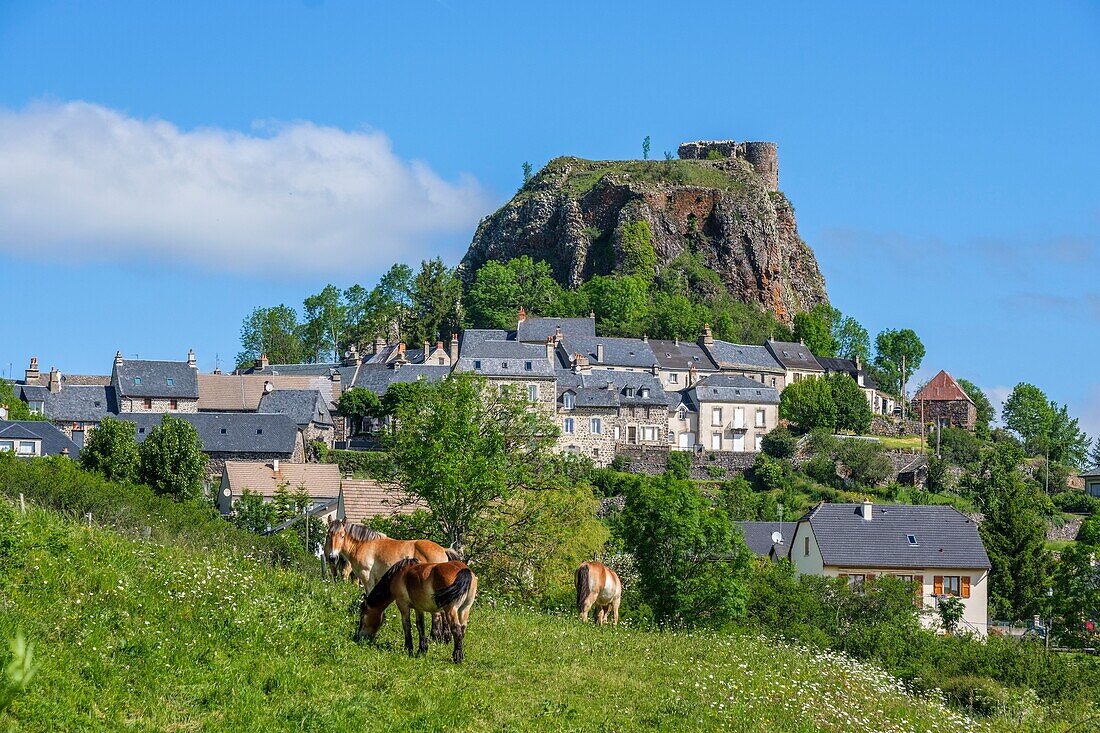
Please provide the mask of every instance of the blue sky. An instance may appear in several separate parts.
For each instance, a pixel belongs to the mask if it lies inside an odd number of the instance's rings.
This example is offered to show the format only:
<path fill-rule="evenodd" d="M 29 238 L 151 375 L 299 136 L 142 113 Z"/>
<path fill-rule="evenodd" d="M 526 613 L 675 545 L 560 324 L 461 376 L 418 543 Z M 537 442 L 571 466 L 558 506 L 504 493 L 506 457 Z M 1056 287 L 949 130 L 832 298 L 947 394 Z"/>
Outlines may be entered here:
<path fill-rule="evenodd" d="M 818 255 L 833 303 L 870 328 L 913 327 L 927 344 L 924 377 L 943 367 L 1001 396 L 1021 379 L 1037 383 L 1100 435 L 1100 295 L 1100 92 L 1100 5 L 1081 2 L 1035 4 L 757 3 L 484 3 L 470 9 L 456 0 L 402 2 L 59 3 L 0 0 L 0 313 L 0 369 L 22 370 L 31 354 L 68 372 L 107 372 L 116 349 L 150 358 L 181 358 L 193 346 L 204 370 L 234 358 L 241 318 L 256 304 L 299 303 L 327 282 L 370 284 L 389 263 L 438 254 L 453 264 L 462 256 L 477 222 L 517 188 L 524 159 L 539 165 L 561 153 L 596 158 L 637 157 L 648 133 L 656 156 L 686 140 L 720 138 L 776 140 L 780 147 L 780 184 L 796 207 L 801 233 Z"/>

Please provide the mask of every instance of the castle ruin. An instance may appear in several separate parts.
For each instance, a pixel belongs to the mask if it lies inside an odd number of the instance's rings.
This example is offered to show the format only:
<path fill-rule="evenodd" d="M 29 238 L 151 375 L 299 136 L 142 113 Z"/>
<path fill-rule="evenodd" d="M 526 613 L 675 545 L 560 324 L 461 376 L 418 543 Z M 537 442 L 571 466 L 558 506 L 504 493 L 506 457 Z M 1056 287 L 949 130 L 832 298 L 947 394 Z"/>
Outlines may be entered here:
<path fill-rule="evenodd" d="M 704 160 L 715 157 L 739 159 L 749 162 L 763 179 L 770 191 L 778 191 L 778 155 L 777 144 L 773 142 L 739 142 L 731 140 L 722 141 L 695 141 L 681 144 L 678 149 L 679 159 L 691 159 Z"/>

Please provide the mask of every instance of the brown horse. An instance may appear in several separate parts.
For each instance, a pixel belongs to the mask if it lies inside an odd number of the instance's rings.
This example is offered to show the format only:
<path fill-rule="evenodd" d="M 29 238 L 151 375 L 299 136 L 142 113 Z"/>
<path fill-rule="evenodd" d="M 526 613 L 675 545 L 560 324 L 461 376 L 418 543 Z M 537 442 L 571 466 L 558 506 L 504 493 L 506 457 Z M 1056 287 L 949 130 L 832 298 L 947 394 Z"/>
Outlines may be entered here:
<path fill-rule="evenodd" d="M 356 638 L 374 639 L 383 621 L 385 609 L 392 603 L 396 603 L 402 616 L 406 652 L 413 655 L 411 612 L 415 609 L 419 643 L 419 653 L 427 652 L 428 644 L 424 629 L 424 613 L 441 614 L 454 640 L 453 660 L 456 664 L 464 661 L 463 643 L 470 611 L 475 599 L 477 588 L 477 578 L 464 562 L 458 561 L 423 564 L 414 559 L 404 559 L 392 566 L 369 593 L 365 593 L 361 606 L 360 627 Z"/>
<path fill-rule="evenodd" d="M 622 585 L 618 575 L 611 569 L 599 562 L 592 561 L 581 564 L 576 571 L 577 611 L 580 620 L 586 623 L 591 607 L 596 606 L 596 622 L 601 625 L 607 623 L 607 615 L 610 610 L 613 624 L 617 625 L 619 618 L 619 608 L 622 591 Z"/>

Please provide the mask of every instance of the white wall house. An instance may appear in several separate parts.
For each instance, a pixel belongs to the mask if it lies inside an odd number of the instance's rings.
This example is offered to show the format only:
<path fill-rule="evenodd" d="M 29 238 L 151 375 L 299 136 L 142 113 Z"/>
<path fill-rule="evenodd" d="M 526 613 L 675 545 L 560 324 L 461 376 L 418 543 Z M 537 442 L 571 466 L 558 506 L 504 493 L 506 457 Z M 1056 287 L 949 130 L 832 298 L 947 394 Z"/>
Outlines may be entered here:
<path fill-rule="evenodd" d="M 961 630 L 985 636 L 988 628 L 987 598 L 990 563 L 979 536 L 975 522 L 953 508 L 941 506 L 877 505 L 866 502 L 859 504 L 821 504 L 796 524 L 787 555 L 798 573 L 846 578 L 851 587 L 860 588 L 868 581 L 883 575 L 892 575 L 914 583 L 916 601 L 923 610 L 922 621 L 928 628 L 939 628 L 936 606 L 944 597 L 957 597 L 965 604 Z"/>

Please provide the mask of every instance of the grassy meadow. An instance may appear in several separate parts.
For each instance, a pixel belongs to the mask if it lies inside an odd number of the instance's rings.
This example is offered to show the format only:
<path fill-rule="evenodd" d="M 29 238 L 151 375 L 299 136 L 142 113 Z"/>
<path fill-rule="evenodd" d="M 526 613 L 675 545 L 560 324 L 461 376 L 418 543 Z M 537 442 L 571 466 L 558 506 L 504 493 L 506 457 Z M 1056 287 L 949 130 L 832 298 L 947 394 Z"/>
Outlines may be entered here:
<path fill-rule="evenodd" d="M 17 730 L 327 731 L 524 730 L 944 731 L 1001 729 L 990 721 L 975 722 L 933 700 L 910 695 L 900 683 L 875 668 L 832 653 L 795 648 L 742 634 L 585 627 L 570 618 L 510 607 L 484 591 L 472 613 L 465 665 L 451 665 L 448 650 L 434 645 L 425 658 L 407 658 L 402 650 L 398 617 L 392 609 L 376 647 L 353 642 L 358 594 L 351 586 L 323 583 L 298 571 L 275 569 L 234 549 L 210 550 L 151 542 L 71 522 L 39 509 L 22 516 L 0 501 L 0 638 L 9 639 L 21 630 L 34 645 L 39 671 L 8 712 Z"/>

